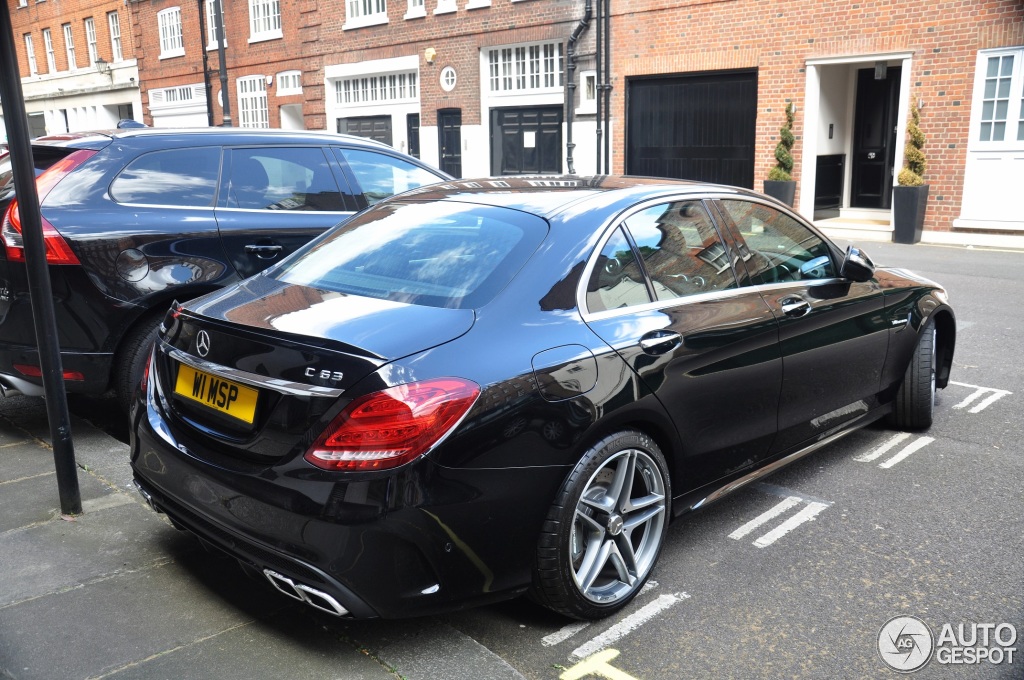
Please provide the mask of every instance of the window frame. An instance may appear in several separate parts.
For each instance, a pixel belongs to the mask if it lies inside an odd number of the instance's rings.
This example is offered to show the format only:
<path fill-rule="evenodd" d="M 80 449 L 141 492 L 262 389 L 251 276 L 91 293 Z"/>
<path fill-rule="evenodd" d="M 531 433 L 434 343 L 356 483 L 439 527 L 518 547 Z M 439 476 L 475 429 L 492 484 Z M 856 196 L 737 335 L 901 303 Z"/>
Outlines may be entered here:
<path fill-rule="evenodd" d="M 422 18 L 426 16 L 426 5 L 425 0 L 407 0 L 407 10 L 402 19 L 406 20 L 418 18 Z"/>
<path fill-rule="evenodd" d="M 1024 148 L 1024 45 L 1019 47 L 980 50 L 977 57 L 968 149 L 974 151 L 1012 151 Z M 987 75 L 990 59 L 1012 57 L 1013 63 L 1008 85 L 1006 118 L 986 120 L 984 116 L 986 84 L 991 78 Z M 1003 139 L 982 139 L 983 124 L 1003 120 L 1005 125 Z M 998 89 L 995 96 L 987 99 L 997 102 L 1003 98 L 998 96 Z"/>
<path fill-rule="evenodd" d="M 204 9 L 206 21 L 207 40 L 206 47 L 207 51 L 218 50 L 216 35 L 216 11 L 215 0 L 204 0 Z M 226 30 L 223 41 L 224 47 L 228 47 L 228 38 L 227 40 Z"/>
<path fill-rule="evenodd" d="M 269 106 L 265 76 L 261 75 L 239 77 L 236 80 L 236 89 L 239 113 L 238 123 L 239 127 L 251 129 L 270 128 L 269 115 Z M 244 91 L 251 83 L 260 85 L 254 91 Z"/>
<path fill-rule="evenodd" d="M 44 41 L 44 47 L 48 69 L 48 73 L 56 73 L 57 71 L 55 56 L 55 52 L 52 37 L 52 33 L 50 28 L 45 28 L 41 30 Z"/>
<path fill-rule="evenodd" d="M 387 24 L 388 18 L 386 0 L 344 0 L 345 20 L 342 26 L 342 31 L 371 26 Z"/>
<path fill-rule="evenodd" d="M 275 76 L 275 94 L 278 96 L 284 96 L 301 95 L 303 91 L 302 84 L 302 74 L 301 70 L 295 69 L 278 72 Z M 297 86 L 292 87 L 289 83 L 293 80 L 297 80 Z"/>
<path fill-rule="evenodd" d="M 253 43 L 283 38 L 282 21 L 280 0 L 248 0 L 249 24 L 250 34 L 248 42 Z"/>
<path fill-rule="evenodd" d="M 23 35 L 26 52 L 27 64 L 30 76 L 34 76 L 38 75 L 38 63 L 37 63 L 34 51 L 34 41 L 31 33 L 25 33 Z"/>
<path fill-rule="evenodd" d="M 87 43 L 87 53 L 89 60 L 89 65 L 93 67 L 99 57 L 96 31 L 95 26 L 95 22 L 93 17 L 88 17 L 83 20 L 84 27 Z"/>
<path fill-rule="evenodd" d="M 107 13 L 107 22 L 111 45 L 112 57 L 112 62 L 116 63 L 124 60 L 123 52 L 123 48 L 121 40 L 120 21 L 118 12 L 116 10 Z"/>
<path fill-rule="evenodd" d="M 564 94 L 565 48 L 563 42 L 557 41 L 549 41 L 503 45 L 488 48 L 483 55 L 486 72 L 484 79 L 487 94 L 491 96 L 504 96 L 550 94 Z"/>
<path fill-rule="evenodd" d="M 158 59 L 164 59 L 185 56 L 185 51 L 183 37 L 183 30 L 180 6 L 173 6 L 160 11 L 157 15 L 160 50 Z"/>
<path fill-rule="evenodd" d="M 73 71 L 78 70 L 73 34 L 73 29 L 71 23 L 65 23 L 61 25 L 63 38 L 64 39 L 68 70 Z"/>

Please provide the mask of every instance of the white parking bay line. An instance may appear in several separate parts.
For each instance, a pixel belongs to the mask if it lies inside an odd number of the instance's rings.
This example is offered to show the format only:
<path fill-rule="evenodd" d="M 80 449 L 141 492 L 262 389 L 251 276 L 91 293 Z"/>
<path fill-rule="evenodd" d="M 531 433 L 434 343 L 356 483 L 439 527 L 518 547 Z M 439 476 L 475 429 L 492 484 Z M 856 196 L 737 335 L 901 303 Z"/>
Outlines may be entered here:
<path fill-rule="evenodd" d="M 729 535 L 730 538 L 739 540 L 761 525 L 794 507 L 801 502 L 801 499 L 795 496 L 789 496 L 775 506 L 740 527 Z"/>
<path fill-rule="evenodd" d="M 888 469 L 905 459 L 920 449 L 934 441 L 933 437 L 921 437 L 901 450 L 901 451 L 891 458 L 879 464 L 880 468 Z"/>
<path fill-rule="evenodd" d="M 573 636 L 590 625 L 590 622 L 578 622 L 564 626 L 558 631 L 543 637 L 541 641 L 543 646 L 554 646 Z"/>
<path fill-rule="evenodd" d="M 997 391 L 990 395 L 985 399 L 973 408 L 968 411 L 973 414 L 978 413 L 999 399 L 1011 393 L 1007 391 Z"/>
<path fill-rule="evenodd" d="M 582 659 L 600 651 L 633 631 L 654 617 L 683 600 L 691 598 L 688 594 L 683 592 L 671 594 L 664 594 L 581 646 L 574 650 L 571 654 L 572 658 Z"/>
<path fill-rule="evenodd" d="M 853 460 L 860 462 L 870 462 L 880 457 L 890 450 L 910 437 L 910 433 L 903 432 L 896 434 L 872 452 L 855 457 Z"/>
<path fill-rule="evenodd" d="M 825 503 L 811 502 L 799 512 L 771 531 L 754 541 L 754 545 L 759 548 L 763 548 L 770 545 L 780 538 L 784 536 L 803 523 L 813 520 L 817 514 L 828 507 Z"/>
<path fill-rule="evenodd" d="M 975 414 L 980 412 L 999 399 L 1012 393 L 1011 391 L 980 386 L 952 381 L 949 384 L 973 389 L 976 390 L 959 403 L 951 407 L 954 409 L 961 409 L 965 408 L 986 394 L 989 394 L 986 398 L 969 410 L 969 413 Z"/>

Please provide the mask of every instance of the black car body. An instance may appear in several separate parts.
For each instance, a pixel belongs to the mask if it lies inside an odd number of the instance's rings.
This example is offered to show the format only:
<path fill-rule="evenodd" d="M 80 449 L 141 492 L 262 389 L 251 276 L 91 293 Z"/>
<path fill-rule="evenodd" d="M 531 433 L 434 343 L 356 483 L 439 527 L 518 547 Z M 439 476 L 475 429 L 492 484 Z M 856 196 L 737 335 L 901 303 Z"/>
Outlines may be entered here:
<path fill-rule="evenodd" d="M 170 301 L 195 297 L 259 272 L 340 221 L 391 194 L 449 177 L 376 141 L 326 133 L 217 129 L 129 129 L 65 135 L 34 140 L 33 150 L 67 391 L 96 394 L 115 386 L 126 408 L 139 376 L 147 347 Z M 39 396 L 42 391 L 17 209 L 10 173 L 5 174 L 0 200 L 4 215 L 0 253 L 0 389 Z"/>
<path fill-rule="evenodd" d="M 635 178 L 540 178 L 461 181 L 416 190 L 374 207 L 265 273 L 171 311 L 163 324 L 144 389 L 133 410 L 132 462 L 137 484 L 154 507 L 292 596 L 332 613 L 360 618 L 414 616 L 525 593 L 568 615 L 593 619 L 624 607 L 651 573 L 670 517 L 699 507 L 871 421 L 887 415 L 900 427 L 923 428 L 931 424 L 934 391 L 948 382 L 955 338 L 955 320 L 942 287 L 905 271 L 875 268 L 856 248 L 844 253 L 783 205 L 748 191 L 719 186 Z"/>

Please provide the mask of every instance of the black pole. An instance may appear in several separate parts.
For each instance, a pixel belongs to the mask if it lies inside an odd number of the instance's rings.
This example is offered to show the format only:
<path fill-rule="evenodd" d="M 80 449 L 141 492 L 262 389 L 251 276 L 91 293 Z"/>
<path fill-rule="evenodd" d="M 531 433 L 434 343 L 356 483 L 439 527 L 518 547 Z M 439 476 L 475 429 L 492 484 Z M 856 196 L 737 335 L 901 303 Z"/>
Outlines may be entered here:
<path fill-rule="evenodd" d="M 596 138 L 595 159 L 596 163 L 595 174 L 602 175 L 601 153 L 602 125 L 603 125 L 601 88 L 603 71 L 602 51 L 603 43 L 603 28 L 602 13 L 604 9 L 604 0 L 597 0 L 596 27 L 596 69 L 595 78 L 596 114 L 595 118 Z"/>
<path fill-rule="evenodd" d="M 216 35 L 218 43 L 219 78 L 220 79 L 223 107 L 222 126 L 229 127 L 233 125 L 232 120 L 230 102 L 230 98 L 228 90 L 228 81 L 225 57 L 225 37 L 222 4 L 221 0 L 214 0 L 214 9 L 216 25 Z"/>
<path fill-rule="evenodd" d="M 206 0 L 197 0 L 198 6 L 200 34 L 200 46 L 202 57 L 203 73 L 208 123 L 210 127 L 214 126 L 214 114 L 212 96 L 212 89 L 209 70 L 208 59 L 208 51 L 206 47 L 205 6 Z"/>
<path fill-rule="evenodd" d="M 565 88 L 566 110 L 566 134 L 567 138 L 566 151 L 567 172 L 571 175 L 575 173 L 573 152 L 576 146 L 573 141 L 573 129 L 576 85 L 575 80 L 575 73 L 577 65 L 577 47 L 579 39 L 588 26 L 592 15 L 592 0 L 586 0 L 584 16 L 578 22 L 569 36 L 566 59 L 566 79 Z"/>
<path fill-rule="evenodd" d="M 82 508 L 70 424 L 48 267 L 45 256 L 45 248 L 28 123 L 18 68 L 8 4 L 4 2 L 0 15 L 0 98 L 4 103 L 4 117 L 20 214 L 31 303 L 40 361 L 44 394 L 52 442 L 61 512 L 66 515 L 81 514 Z"/>
<path fill-rule="evenodd" d="M 611 118 L 610 107 L 611 80 L 610 71 L 610 51 L 611 37 L 610 28 L 611 0 L 603 0 L 605 5 L 604 22 L 604 56 L 605 64 L 603 89 L 598 91 L 598 97 L 604 96 L 604 122 L 603 126 L 604 134 L 603 138 L 604 146 L 604 165 L 606 173 L 610 174 L 612 171 L 610 163 L 610 122 Z"/>

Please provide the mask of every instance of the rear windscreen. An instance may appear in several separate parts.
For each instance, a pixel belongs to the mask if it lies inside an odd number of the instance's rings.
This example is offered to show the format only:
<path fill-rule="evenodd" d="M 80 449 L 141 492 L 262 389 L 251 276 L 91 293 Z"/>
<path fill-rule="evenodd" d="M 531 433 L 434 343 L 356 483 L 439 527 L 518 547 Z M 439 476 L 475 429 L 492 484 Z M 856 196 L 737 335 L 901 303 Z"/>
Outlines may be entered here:
<path fill-rule="evenodd" d="M 74 151 L 74 148 L 41 148 L 33 147 L 34 171 L 36 177 L 55 163 Z M 13 186 L 13 172 L 10 152 L 0 152 L 0 190 Z"/>
<path fill-rule="evenodd" d="M 444 308 L 474 308 L 484 305 L 506 285 L 536 249 L 547 233 L 547 223 L 539 217 L 504 208 L 449 202 L 421 203 L 384 203 L 363 213 L 296 254 L 268 273 L 271 277 L 290 283 L 336 292 Z"/>

